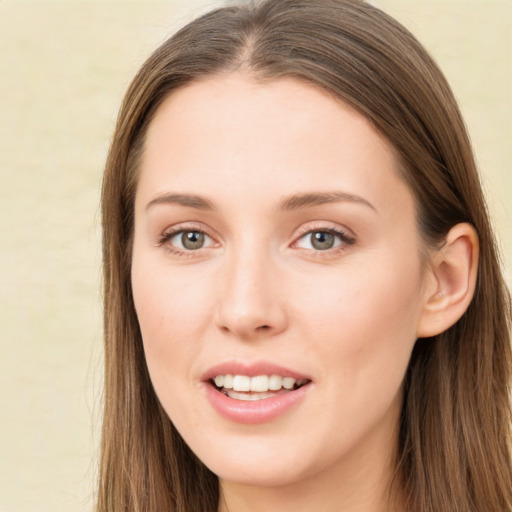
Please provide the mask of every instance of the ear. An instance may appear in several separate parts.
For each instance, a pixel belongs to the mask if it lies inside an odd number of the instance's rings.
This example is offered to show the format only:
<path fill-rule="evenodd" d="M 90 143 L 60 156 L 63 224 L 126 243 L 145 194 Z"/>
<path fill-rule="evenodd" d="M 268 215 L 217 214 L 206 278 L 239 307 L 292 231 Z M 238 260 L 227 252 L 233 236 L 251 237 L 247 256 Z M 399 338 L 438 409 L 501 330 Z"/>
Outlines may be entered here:
<path fill-rule="evenodd" d="M 432 255 L 430 266 L 425 275 L 425 291 L 423 307 L 417 329 L 417 337 L 431 337 L 443 332 L 456 323 L 464 313 L 472 300 L 476 284 L 479 252 L 478 236 L 474 227 L 466 223 L 461 223 L 454 226 L 446 235 L 444 245 Z"/>

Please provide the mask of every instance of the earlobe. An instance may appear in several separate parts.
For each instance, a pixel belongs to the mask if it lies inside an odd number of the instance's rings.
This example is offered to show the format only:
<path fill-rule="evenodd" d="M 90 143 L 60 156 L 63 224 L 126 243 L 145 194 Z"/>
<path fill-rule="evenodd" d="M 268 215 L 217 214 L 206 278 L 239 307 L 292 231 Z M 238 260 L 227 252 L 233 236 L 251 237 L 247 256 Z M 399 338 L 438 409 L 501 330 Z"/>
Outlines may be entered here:
<path fill-rule="evenodd" d="M 461 223 L 454 226 L 445 237 L 445 243 L 433 256 L 428 273 L 429 285 L 425 287 L 425 294 L 423 308 L 417 330 L 417 337 L 431 337 L 445 331 L 459 320 L 469 306 L 475 290 L 478 266 L 479 250 L 478 236 L 473 226 L 467 223 Z"/>

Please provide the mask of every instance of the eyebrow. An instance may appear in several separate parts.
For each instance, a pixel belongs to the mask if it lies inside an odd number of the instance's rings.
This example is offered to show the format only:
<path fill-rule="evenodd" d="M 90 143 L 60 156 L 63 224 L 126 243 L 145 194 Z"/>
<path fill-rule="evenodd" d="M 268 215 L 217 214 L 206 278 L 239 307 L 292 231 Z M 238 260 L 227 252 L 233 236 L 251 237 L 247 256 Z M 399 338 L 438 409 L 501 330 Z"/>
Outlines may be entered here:
<path fill-rule="evenodd" d="M 335 191 L 331 192 L 321 192 L 298 194 L 288 196 L 283 199 L 280 204 L 280 209 L 285 211 L 303 209 L 309 208 L 325 204 L 339 202 L 348 202 L 361 204 L 366 206 L 377 212 L 377 210 L 369 201 L 359 196 L 344 192 Z"/>
<path fill-rule="evenodd" d="M 184 194 L 166 193 L 156 197 L 147 204 L 145 208 L 146 211 L 155 205 L 170 204 L 170 205 L 174 204 L 201 210 L 213 211 L 215 209 L 212 203 L 207 199 L 199 195 L 191 194 Z"/>
<path fill-rule="evenodd" d="M 284 197 L 281 201 L 278 209 L 282 211 L 290 211 L 310 208 L 330 203 L 341 202 L 348 202 L 362 204 L 377 212 L 376 208 L 367 200 L 359 196 L 344 192 L 335 191 L 333 192 L 319 192 L 296 194 Z M 145 207 L 146 211 L 156 205 L 178 205 L 206 211 L 214 211 L 215 208 L 212 202 L 203 196 L 192 194 L 165 193 L 154 198 Z"/>

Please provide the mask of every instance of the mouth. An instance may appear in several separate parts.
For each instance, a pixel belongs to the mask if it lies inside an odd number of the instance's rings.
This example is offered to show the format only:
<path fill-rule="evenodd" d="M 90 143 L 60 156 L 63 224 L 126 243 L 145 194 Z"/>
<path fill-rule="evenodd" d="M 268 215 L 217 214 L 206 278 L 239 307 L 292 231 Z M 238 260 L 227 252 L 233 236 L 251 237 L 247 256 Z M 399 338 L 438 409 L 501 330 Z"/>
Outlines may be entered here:
<path fill-rule="evenodd" d="M 299 408 L 301 404 L 306 402 L 314 389 L 314 382 L 309 376 L 288 368 L 266 361 L 244 361 L 239 360 L 224 362 L 209 369 L 202 375 L 201 379 L 207 400 L 215 411 L 221 416 L 229 421 L 241 424 L 259 424 L 269 422 L 281 417 L 287 417 Z"/>
<path fill-rule="evenodd" d="M 244 375 L 220 374 L 209 380 L 209 384 L 225 396 L 235 400 L 248 401 L 256 401 L 269 399 L 278 395 L 295 391 L 311 382 L 308 378 L 303 378 L 297 379 L 292 377 L 277 375 L 278 374 L 252 376 Z"/>

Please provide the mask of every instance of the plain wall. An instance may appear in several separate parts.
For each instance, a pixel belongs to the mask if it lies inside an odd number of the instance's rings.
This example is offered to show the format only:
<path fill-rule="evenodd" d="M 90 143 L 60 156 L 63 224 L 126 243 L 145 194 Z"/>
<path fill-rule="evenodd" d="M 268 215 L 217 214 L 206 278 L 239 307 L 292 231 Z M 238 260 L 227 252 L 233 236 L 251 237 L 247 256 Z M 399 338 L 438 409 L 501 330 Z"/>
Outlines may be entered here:
<path fill-rule="evenodd" d="M 170 33 L 209 6 L 222 4 L 214 1 L 44 1 L 0 0 L 0 476 L 0 512 L 86 512 L 92 508 L 100 425 L 102 368 L 101 337 L 99 194 L 102 168 L 121 97 L 134 73 L 149 54 Z M 493 0 L 378 0 L 373 2 L 398 18 L 415 33 L 441 64 L 454 88 L 471 133 L 493 215 L 504 250 L 509 284 L 512 252 L 512 2 Z"/>

